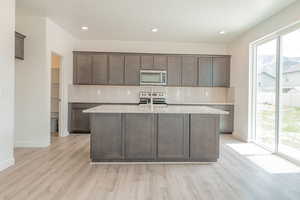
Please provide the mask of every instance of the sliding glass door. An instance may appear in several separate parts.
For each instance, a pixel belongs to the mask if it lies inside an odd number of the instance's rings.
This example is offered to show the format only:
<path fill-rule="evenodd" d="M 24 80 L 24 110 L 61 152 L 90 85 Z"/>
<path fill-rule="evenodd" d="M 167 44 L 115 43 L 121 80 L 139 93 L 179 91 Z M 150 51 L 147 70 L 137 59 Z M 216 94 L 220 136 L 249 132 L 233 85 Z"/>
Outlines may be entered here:
<path fill-rule="evenodd" d="M 253 111 L 254 138 L 255 142 L 274 152 L 283 154 L 293 159 L 300 161 L 300 29 L 286 34 L 280 34 L 272 39 L 257 43 L 253 48 L 254 56 L 253 60 L 254 64 L 253 85 L 254 88 L 253 93 Z"/>
<path fill-rule="evenodd" d="M 298 160 L 300 160 L 300 30 L 281 36 L 281 77 L 280 100 L 280 122 L 279 141 L 279 145 L 278 152 L 285 154 Z"/>
<path fill-rule="evenodd" d="M 255 134 L 256 132 L 255 138 L 256 142 L 264 146 L 273 151 L 275 150 L 276 126 L 276 83 L 277 77 L 276 73 L 277 59 L 277 39 L 272 40 L 257 46 L 256 51 L 256 94 L 255 98 L 256 104 L 256 112 L 255 121 L 256 127 Z"/>

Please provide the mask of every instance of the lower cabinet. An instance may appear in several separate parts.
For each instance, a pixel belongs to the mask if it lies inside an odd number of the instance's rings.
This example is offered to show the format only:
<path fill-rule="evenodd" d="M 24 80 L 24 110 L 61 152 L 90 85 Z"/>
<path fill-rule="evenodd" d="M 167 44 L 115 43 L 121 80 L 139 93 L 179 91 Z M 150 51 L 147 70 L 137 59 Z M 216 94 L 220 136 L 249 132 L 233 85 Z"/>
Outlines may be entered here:
<path fill-rule="evenodd" d="M 124 114 L 124 123 L 125 145 L 125 158 L 135 160 L 154 160 L 156 157 L 156 128 L 155 130 L 156 124 L 156 116 L 153 114 Z"/>
<path fill-rule="evenodd" d="M 189 158 L 189 114 L 158 114 L 158 135 L 157 160 L 188 160 Z"/>
<path fill-rule="evenodd" d="M 95 162 L 95 160 L 119 160 L 123 159 L 123 148 L 122 123 L 122 119 L 121 114 L 91 114 L 91 124 L 93 124 L 91 131 L 96 133 L 101 131 L 101 134 L 91 134 L 91 156 Z"/>
<path fill-rule="evenodd" d="M 83 110 L 98 106 L 99 104 L 79 103 L 70 103 L 69 106 L 68 119 L 69 117 L 68 124 L 68 128 L 70 133 L 90 133 L 90 123 L 89 114 L 83 113 Z"/>
<path fill-rule="evenodd" d="M 223 133 L 233 133 L 234 127 L 234 106 L 232 105 L 214 105 L 216 106 L 211 106 L 211 107 L 222 110 L 229 112 L 229 114 L 227 115 L 221 115 L 220 118 L 220 132 Z"/>
<path fill-rule="evenodd" d="M 203 162 L 213 162 L 217 160 L 219 156 L 219 115 L 206 114 L 163 114 L 141 113 L 124 113 L 120 114 L 116 113 L 94 113 L 90 115 L 91 123 L 91 158 L 93 162 L 102 161 L 180 161 Z"/>
<path fill-rule="evenodd" d="M 219 119 L 219 115 L 209 115 L 191 114 L 190 117 L 190 161 L 216 161 L 219 156 Z"/>

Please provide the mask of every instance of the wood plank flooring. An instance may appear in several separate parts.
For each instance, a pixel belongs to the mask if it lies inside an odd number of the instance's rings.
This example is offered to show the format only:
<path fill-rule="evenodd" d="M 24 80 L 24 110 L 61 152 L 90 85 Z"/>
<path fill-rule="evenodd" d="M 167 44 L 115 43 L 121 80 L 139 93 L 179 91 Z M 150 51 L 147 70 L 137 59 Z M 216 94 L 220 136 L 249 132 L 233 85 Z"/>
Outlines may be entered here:
<path fill-rule="evenodd" d="M 77 200 L 277 200 L 300 199 L 300 172 L 278 173 L 271 173 L 255 164 L 245 156 L 241 155 L 227 144 L 241 144 L 229 136 L 222 136 L 221 157 L 218 163 L 203 165 L 171 165 L 123 164 L 91 165 L 89 158 L 89 135 L 72 135 L 64 138 L 54 137 L 51 146 L 47 148 L 19 148 L 15 150 L 16 165 L 0 173 L 0 199 L 29 200 L 33 199 L 44 200 L 59 200 L 64 199 Z"/>

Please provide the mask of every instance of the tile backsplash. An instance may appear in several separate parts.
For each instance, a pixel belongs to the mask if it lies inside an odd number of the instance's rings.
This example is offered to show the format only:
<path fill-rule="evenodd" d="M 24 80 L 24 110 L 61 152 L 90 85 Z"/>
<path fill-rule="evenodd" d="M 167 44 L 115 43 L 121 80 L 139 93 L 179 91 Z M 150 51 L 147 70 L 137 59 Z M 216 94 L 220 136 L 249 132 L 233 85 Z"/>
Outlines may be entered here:
<path fill-rule="evenodd" d="M 232 93 L 234 89 L 222 88 L 186 87 L 170 87 L 148 86 L 102 86 L 76 85 L 69 85 L 69 102 L 96 103 L 139 103 L 139 92 L 147 90 L 162 91 L 166 92 L 167 98 L 167 103 L 171 104 L 175 104 L 212 103 L 233 103 Z"/>

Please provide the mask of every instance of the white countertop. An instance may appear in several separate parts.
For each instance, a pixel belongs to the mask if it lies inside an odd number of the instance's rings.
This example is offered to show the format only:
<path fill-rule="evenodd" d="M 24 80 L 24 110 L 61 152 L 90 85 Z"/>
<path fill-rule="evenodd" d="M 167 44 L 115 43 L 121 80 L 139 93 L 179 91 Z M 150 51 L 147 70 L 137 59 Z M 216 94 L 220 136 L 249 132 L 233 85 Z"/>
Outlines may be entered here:
<path fill-rule="evenodd" d="M 215 114 L 224 115 L 229 114 L 229 112 L 204 106 L 183 106 L 167 105 L 169 106 L 163 105 L 154 105 L 152 111 L 150 105 L 103 105 L 82 111 L 85 113 L 160 113 L 181 114 Z"/>

